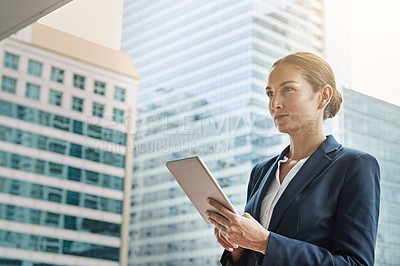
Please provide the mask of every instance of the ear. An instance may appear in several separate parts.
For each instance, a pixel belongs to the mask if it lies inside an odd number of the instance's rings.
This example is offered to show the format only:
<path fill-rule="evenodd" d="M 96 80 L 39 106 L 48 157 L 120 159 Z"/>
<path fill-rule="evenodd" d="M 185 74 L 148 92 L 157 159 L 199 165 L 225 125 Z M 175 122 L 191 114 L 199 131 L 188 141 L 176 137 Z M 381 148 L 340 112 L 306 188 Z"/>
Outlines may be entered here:
<path fill-rule="evenodd" d="M 318 108 L 320 109 L 324 109 L 327 106 L 331 99 L 333 94 L 333 90 L 331 86 L 327 84 L 320 88 L 319 103 Z"/>

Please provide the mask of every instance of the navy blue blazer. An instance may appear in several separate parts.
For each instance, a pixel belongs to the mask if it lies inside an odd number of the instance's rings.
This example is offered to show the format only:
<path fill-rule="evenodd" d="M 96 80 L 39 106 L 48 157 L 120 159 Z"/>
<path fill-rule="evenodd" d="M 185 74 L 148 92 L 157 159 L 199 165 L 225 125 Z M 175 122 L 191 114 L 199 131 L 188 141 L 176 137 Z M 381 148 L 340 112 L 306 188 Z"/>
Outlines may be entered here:
<path fill-rule="evenodd" d="M 344 147 L 335 140 L 330 134 L 326 139 L 309 158 L 289 184 L 275 206 L 268 229 L 271 233 L 267 249 L 265 255 L 247 249 L 234 265 L 331 265 L 373 265 L 379 212 L 380 190 L 380 171 L 376 158 L 366 153 Z M 256 165 L 251 172 L 248 188 L 245 210 L 259 222 L 261 203 L 271 182 L 275 177 L 278 161 L 289 153 L 289 145 L 280 155 Z M 230 253 L 225 250 L 220 261 L 225 266 Z"/>

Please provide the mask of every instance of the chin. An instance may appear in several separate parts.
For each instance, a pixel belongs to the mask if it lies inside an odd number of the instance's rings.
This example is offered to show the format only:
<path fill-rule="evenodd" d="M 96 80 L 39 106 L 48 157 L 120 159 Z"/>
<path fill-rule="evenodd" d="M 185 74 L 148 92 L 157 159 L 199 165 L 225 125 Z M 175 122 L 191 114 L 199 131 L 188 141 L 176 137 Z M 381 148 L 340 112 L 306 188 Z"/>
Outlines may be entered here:
<path fill-rule="evenodd" d="M 290 127 L 282 125 L 281 126 L 277 125 L 276 127 L 277 129 L 280 133 L 293 134 L 293 135 L 300 134 L 305 131 L 301 128 L 297 127 Z"/>
<path fill-rule="evenodd" d="M 280 126 L 276 126 L 277 130 L 281 133 L 289 133 L 289 131 L 286 127 Z"/>

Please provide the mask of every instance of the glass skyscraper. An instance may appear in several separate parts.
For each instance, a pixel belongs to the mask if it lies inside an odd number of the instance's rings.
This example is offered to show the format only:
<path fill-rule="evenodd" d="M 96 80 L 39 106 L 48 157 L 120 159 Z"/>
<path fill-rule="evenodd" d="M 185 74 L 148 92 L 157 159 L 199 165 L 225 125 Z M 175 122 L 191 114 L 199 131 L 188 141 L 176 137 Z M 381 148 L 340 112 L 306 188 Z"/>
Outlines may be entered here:
<path fill-rule="evenodd" d="M 375 265 L 400 265 L 400 256 L 399 252 L 400 246 L 400 144 L 400 123 L 398 119 L 400 116 L 400 107 L 351 90 L 343 89 L 344 102 L 343 107 L 344 137 L 343 144 L 347 146 L 359 149 L 367 152 L 375 156 L 379 163 L 381 170 L 381 202 L 380 217 L 378 229 Z"/>
<path fill-rule="evenodd" d="M 277 132 L 268 113 L 265 86 L 268 69 L 276 59 L 295 51 L 311 51 L 323 55 L 325 51 L 324 38 L 324 5 L 322 0 L 264 1 L 223 0 L 219 1 L 137 1 L 125 0 L 121 49 L 128 51 L 136 65 L 141 76 L 138 94 L 138 120 L 135 138 L 135 155 L 133 177 L 130 265 L 217 265 L 222 249 L 215 239 L 211 227 L 206 225 L 167 170 L 164 163 L 168 160 L 194 155 L 202 157 L 238 210 L 242 210 L 244 206 L 248 179 L 251 168 L 254 164 L 280 152 L 288 142 L 287 138 Z"/>
<path fill-rule="evenodd" d="M 36 23 L 0 42 L 0 77 L 1 81 L 0 100 L 0 265 L 118 265 L 126 249 L 128 233 L 127 227 L 129 215 L 131 180 L 132 171 L 125 171 L 125 167 L 132 168 L 132 154 L 127 147 L 132 144 L 131 137 L 127 138 L 127 127 L 123 124 L 131 119 L 130 110 L 135 104 L 138 75 L 128 55 L 123 52 L 113 50 Z"/>

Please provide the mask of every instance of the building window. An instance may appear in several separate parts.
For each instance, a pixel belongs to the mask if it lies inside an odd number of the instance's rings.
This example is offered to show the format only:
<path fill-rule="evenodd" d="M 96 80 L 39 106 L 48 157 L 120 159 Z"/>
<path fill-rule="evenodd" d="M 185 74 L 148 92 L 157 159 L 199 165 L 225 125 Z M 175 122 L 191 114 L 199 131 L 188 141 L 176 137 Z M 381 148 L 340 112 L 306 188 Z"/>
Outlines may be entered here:
<path fill-rule="evenodd" d="M 13 78 L 3 76 L 2 79 L 2 91 L 3 91 L 15 94 L 16 90 L 16 86 L 17 80 Z"/>
<path fill-rule="evenodd" d="M 64 70 L 54 67 L 52 67 L 51 78 L 51 80 L 59 83 L 63 83 L 64 77 Z"/>
<path fill-rule="evenodd" d="M 41 77 L 42 73 L 42 63 L 36 61 L 30 60 L 29 59 L 28 70 L 28 74 L 39 77 Z"/>
<path fill-rule="evenodd" d="M 17 55 L 11 54 L 6 52 L 5 54 L 4 61 L 4 66 L 8 68 L 12 68 L 13 69 L 18 70 L 19 58 L 19 56 Z"/>
<path fill-rule="evenodd" d="M 92 115 L 95 116 L 99 117 L 103 117 L 104 115 L 104 105 L 102 104 L 97 103 L 93 103 Z"/>
<path fill-rule="evenodd" d="M 94 83 L 94 93 L 102 95 L 105 95 L 105 90 L 106 84 L 104 82 L 96 81 Z"/>
<path fill-rule="evenodd" d="M 27 83 L 26 86 L 26 95 L 25 93 L 26 98 L 34 99 L 35 100 L 39 100 L 40 90 L 40 86 L 35 84 Z"/>
<path fill-rule="evenodd" d="M 62 102 L 62 93 L 57 91 L 51 90 L 50 89 L 49 98 L 49 103 L 57 106 L 61 106 Z"/>
<path fill-rule="evenodd" d="M 84 100 L 80 98 L 74 97 L 72 97 L 72 104 L 71 109 L 77 111 L 82 112 L 83 110 L 83 104 Z"/>
<path fill-rule="evenodd" d="M 79 76 L 81 75 L 74 74 L 73 79 L 73 85 L 75 88 L 84 89 L 85 87 L 85 77 L 83 76 Z"/>
<path fill-rule="evenodd" d="M 121 123 L 123 123 L 124 119 L 124 111 L 119 109 L 114 108 L 113 111 L 113 121 Z"/>
<path fill-rule="evenodd" d="M 124 102 L 125 100 L 125 89 L 117 87 L 115 87 L 114 94 L 114 99 L 117 100 Z"/>

